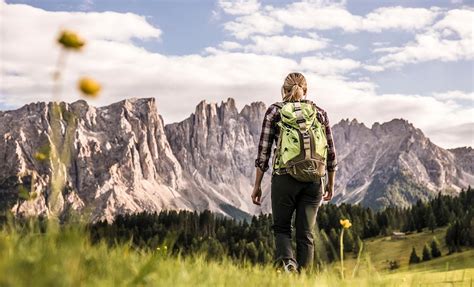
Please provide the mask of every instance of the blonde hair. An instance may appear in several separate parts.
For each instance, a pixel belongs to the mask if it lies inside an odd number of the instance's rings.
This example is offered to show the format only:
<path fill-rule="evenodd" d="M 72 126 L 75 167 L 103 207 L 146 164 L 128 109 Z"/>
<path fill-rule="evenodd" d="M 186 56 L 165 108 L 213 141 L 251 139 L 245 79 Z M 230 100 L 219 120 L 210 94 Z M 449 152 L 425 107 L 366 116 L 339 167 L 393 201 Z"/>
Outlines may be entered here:
<path fill-rule="evenodd" d="M 297 72 L 292 73 L 288 74 L 284 81 L 284 83 L 281 89 L 281 93 L 282 95 L 283 101 L 298 101 L 302 99 L 306 95 L 307 91 L 307 83 L 305 78 L 302 74 Z"/>

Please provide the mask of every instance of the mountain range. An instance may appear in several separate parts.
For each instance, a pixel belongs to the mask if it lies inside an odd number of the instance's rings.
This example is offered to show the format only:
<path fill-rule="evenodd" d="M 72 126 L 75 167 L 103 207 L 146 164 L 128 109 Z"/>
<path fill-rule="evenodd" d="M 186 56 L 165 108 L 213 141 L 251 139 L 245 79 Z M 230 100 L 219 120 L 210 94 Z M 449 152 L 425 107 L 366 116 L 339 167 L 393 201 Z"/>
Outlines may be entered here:
<path fill-rule="evenodd" d="M 210 210 L 240 219 L 253 214 L 272 212 L 269 196 L 271 170 L 266 173 L 262 185 L 264 197 L 262 206 L 252 205 L 250 198 L 255 176 L 254 164 L 263 117 L 267 108 L 263 102 L 248 103 L 239 112 L 232 97 L 218 104 L 201 101 L 191 115 L 182 121 L 165 125 L 158 112 L 161 108 L 154 98 L 142 98 L 125 100 L 103 107 L 94 107 L 82 100 L 72 103 L 61 103 L 61 136 L 65 138 L 71 115 L 75 123 L 65 188 L 60 197 L 60 213 L 71 209 L 90 214 L 92 220 L 105 219 L 110 221 L 118 214 L 167 209 Z M 336 177 L 336 190 L 335 203 L 357 203 L 377 209 L 392 205 L 407 206 L 420 199 L 425 200 L 434 196 L 439 192 L 457 194 L 461 189 L 474 184 L 474 152 L 471 147 L 444 149 L 431 142 L 421 131 L 404 119 L 394 119 L 385 123 L 374 123 L 370 128 L 354 120 L 345 119 L 332 126 L 339 165 Z M 26 105 L 16 110 L 0 112 L 0 209 L 10 209 L 17 213 L 26 215 L 49 214 L 48 202 L 50 172 L 48 161 L 39 161 L 34 154 L 51 141 L 51 103 L 38 102 Z M 25 186 L 39 196 L 31 200 L 19 200 L 19 186 Z"/>

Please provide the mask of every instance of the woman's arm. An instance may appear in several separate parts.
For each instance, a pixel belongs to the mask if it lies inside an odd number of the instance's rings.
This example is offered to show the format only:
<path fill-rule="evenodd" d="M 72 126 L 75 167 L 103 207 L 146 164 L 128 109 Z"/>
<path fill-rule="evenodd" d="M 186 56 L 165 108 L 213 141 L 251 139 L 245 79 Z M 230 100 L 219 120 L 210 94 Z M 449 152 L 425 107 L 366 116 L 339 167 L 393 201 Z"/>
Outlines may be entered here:
<path fill-rule="evenodd" d="M 257 205 L 261 205 L 261 200 L 262 194 L 261 187 L 261 183 L 264 173 L 265 172 L 261 170 L 260 167 L 256 167 L 256 176 L 255 180 L 254 189 L 251 196 L 252 198 L 253 203 Z"/>
<path fill-rule="evenodd" d="M 325 130 L 328 146 L 327 164 L 328 178 L 328 182 L 324 190 L 325 192 L 323 198 L 323 200 L 327 201 L 331 200 L 334 194 L 335 178 L 337 167 L 337 163 L 335 146 L 331 129 L 328 117 L 326 112 L 323 112 L 324 118 L 324 122 Z"/>
<path fill-rule="evenodd" d="M 264 173 L 268 170 L 269 166 L 268 164 L 271 154 L 271 150 L 273 143 L 275 135 L 275 125 L 274 127 L 275 116 L 277 115 L 278 111 L 274 105 L 271 105 L 267 110 L 264 116 L 260 137 L 258 149 L 258 154 L 255 160 L 256 174 L 255 182 L 253 190 L 251 197 L 254 204 L 261 205 L 261 197 L 262 193 L 261 188 L 261 184 Z"/>

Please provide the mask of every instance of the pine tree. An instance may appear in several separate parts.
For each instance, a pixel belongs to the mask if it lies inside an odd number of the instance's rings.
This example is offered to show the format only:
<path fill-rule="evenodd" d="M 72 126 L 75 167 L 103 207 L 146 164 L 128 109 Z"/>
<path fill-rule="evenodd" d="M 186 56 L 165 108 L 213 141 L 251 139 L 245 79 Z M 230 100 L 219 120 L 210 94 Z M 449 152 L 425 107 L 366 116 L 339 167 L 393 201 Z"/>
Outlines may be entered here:
<path fill-rule="evenodd" d="M 420 258 L 417 254 L 414 246 L 413 248 L 410 256 L 409 263 L 410 265 L 413 264 L 419 263 L 420 262 Z"/>
<path fill-rule="evenodd" d="M 431 231 L 433 234 L 436 227 L 436 218 L 433 212 L 432 208 L 429 208 L 427 214 L 426 222 L 427 226 Z"/>
<path fill-rule="evenodd" d="M 436 258 L 441 256 L 441 252 L 439 248 L 439 244 L 436 238 L 437 237 L 433 237 L 433 240 L 432 240 L 430 245 L 431 249 L 431 256 L 432 258 Z"/>
<path fill-rule="evenodd" d="M 246 254 L 250 260 L 250 261 L 254 263 L 257 262 L 258 258 L 258 251 L 256 247 L 254 242 L 251 242 L 246 244 L 245 249 Z"/>
<path fill-rule="evenodd" d="M 446 204 L 441 195 L 442 194 L 438 194 L 438 196 L 435 202 L 436 202 L 435 209 L 434 211 L 436 215 L 437 226 L 446 226 L 449 222 L 449 210 Z"/>
<path fill-rule="evenodd" d="M 460 249 L 460 245 L 461 224 L 459 220 L 456 220 L 452 223 L 451 223 L 446 232 L 445 240 L 447 245 L 449 249 L 449 253 L 458 252 L 462 249 Z"/>
<path fill-rule="evenodd" d="M 425 261 L 431 260 L 431 252 L 429 247 L 426 243 L 423 249 L 422 256 L 422 260 Z"/>

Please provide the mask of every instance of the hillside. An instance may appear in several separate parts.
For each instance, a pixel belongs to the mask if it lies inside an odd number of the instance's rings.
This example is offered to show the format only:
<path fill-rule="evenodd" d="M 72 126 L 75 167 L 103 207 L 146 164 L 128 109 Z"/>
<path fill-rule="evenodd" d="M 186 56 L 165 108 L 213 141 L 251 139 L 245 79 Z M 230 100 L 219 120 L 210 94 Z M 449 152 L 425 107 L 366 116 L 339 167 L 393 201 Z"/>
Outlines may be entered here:
<path fill-rule="evenodd" d="M 425 269 L 445 271 L 467 268 L 474 268 L 474 249 L 465 248 L 463 252 L 448 255 L 448 249 L 444 241 L 444 237 L 446 233 L 446 228 L 437 228 L 433 234 L 430 230 L 419 233 L 414 233 L 409 235 L 404 239 L 392 239 L 391 236 L 377 237 L 364 240 L 364 253 L 363 257 L 368 256 L 374 269 L 380 272 L 388 272 L 388 261 L 399 261 L 400 267 L 397 272 L 412 270 L 422 271 Z M 434 236 L 441 245 L 442 257 L 414 265 L 408 264 L 411 251 L 414 246 L 420 258 L 425 243 L 430 243 Z M 356 263 L 356 259 L 350 254 L 346 254 L 347 258 L 346 263 L 349 270 L 353 269 Z"/>

